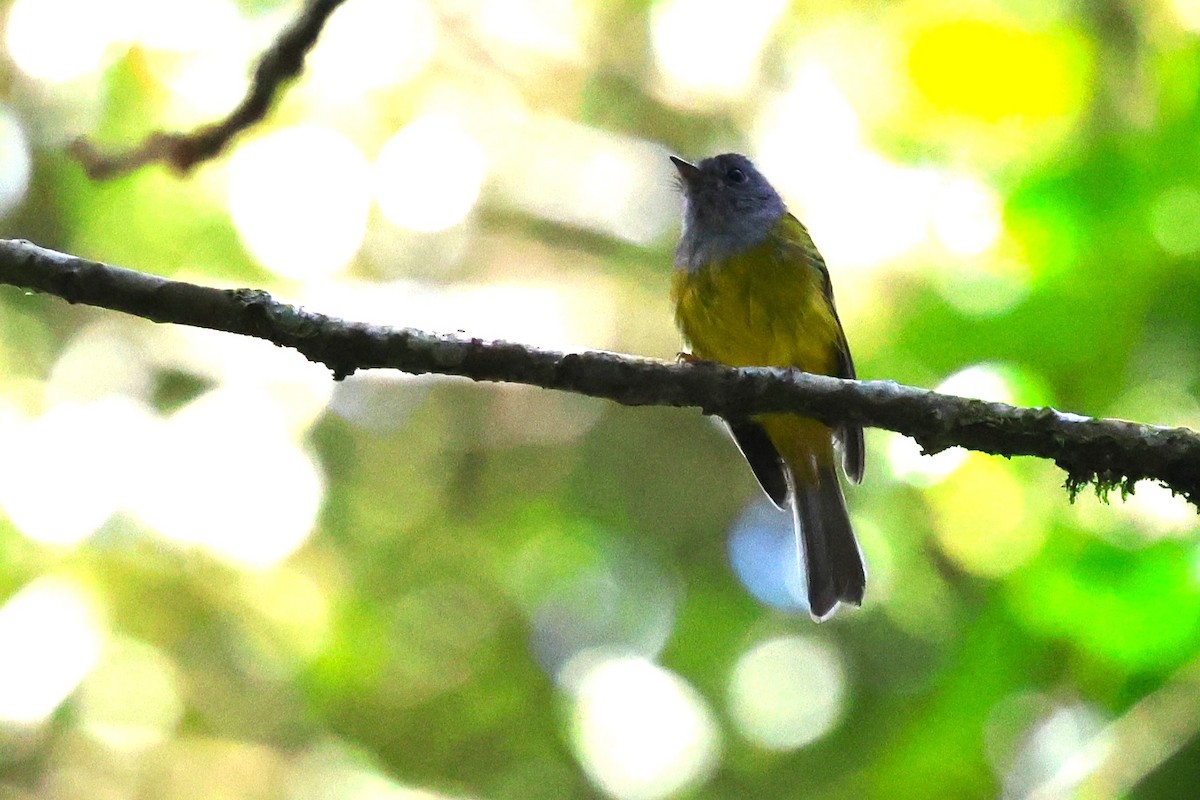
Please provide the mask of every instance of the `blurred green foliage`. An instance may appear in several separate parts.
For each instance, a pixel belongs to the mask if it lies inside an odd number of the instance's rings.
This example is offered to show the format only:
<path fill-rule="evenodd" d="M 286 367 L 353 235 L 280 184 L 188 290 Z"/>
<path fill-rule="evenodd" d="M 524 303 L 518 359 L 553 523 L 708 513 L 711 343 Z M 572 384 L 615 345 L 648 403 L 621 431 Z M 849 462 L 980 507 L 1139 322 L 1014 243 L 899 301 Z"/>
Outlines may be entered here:
<path fill-rule="evenodd" d="M 628 408 L 521 387 L 360 374 L 338 385 L 294 354 L 4 290 L 0 302 L 0 663 L 0 798 L 512 798 L 1191 797 L 1200 761 L 1200 565 L 1193 508 L 1151 485 L 1126 500 L 1069 502 L 1053 465 L 953 453 L 927 459 L 893 435 L 869 431 L 867 482 L 846 490 L 871 573 L 865 604 L 816 627 L 797 604 L 786 519 L 771 515 L 725 433 L 691 411 Z M 186 179 L 155 166 L 108 182 L 90 182 L 64 149 L 80 133 L 117 148 L 158 127 L 191 127 L 236 102 L 245 67 L 295 10 L 293 3 L 195 0 L 168 14 L 149 3 L 0 2 L 0 234 L 135 268 L 219 285 L 257 286 L 322 311 L 377 322 L 671 358 L 679 346 L 666 300 L 677 212 L 664 155 L 748 151 L 782 189 L 826 253 L 860 375 L 1146 422 L 1200 426 L 1200 6 L 1192 2 L 748 2 L 712 14 L 701 0 L 345 3 L 309 67 L 261 128 Z"/>

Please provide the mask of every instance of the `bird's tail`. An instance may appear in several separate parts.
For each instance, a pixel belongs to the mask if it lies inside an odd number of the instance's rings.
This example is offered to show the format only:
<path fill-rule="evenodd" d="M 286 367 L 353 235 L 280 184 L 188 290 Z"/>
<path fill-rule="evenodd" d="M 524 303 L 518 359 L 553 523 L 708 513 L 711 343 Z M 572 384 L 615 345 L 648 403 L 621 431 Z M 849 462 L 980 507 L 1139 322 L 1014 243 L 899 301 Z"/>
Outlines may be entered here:
<path fill-rule="evenodd" d="M 816 481 L 794 482 L 794 501 L 798 547 L 802 547 L 804 565 L 806 569 L 810 610 L 813 617 L 819 621 L 829 616 L 839 601 L 860 606 L 864 594 L 866 579 L 863 559 L 853 532 L 836 472 L 832 464 L 817 466 L 815 473 Z"/>

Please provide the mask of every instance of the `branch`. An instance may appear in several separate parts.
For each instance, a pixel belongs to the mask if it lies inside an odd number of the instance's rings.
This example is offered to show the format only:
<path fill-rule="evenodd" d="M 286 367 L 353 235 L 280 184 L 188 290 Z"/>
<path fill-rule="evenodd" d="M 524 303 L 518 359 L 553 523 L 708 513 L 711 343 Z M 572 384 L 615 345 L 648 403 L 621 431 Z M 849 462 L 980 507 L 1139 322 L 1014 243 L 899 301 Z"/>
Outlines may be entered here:
<path fill-rule="evenodd" d="M 1186 428 L 1171 428 L 972 400 L 882 381 L 850 381 L 783 368 L 733 368 L 709 362 L 676 364 L 600 351 L 561 353 L 510 343 L 384 327 L 342 320 L 276 301 L 265 291 L 246 289 L 224 290 L 175 281 L 52 251 L 22 240 L 0 240 L 0 282 L 152 320 L 201 327 L 260 338 L 296 350 L 313 362 L 326 365 L 338 381 L 360 369 L 391 368 L 414 374 L 431 373 L 462 376 L 474 380 L 518 383 L 609 399 L 623 404 L 691 407 L 726 417 L 767 412 L 794 412 L 832 424 L 846 420 L 898 432 L 915 439 L 930 454 L 955 446 L 1002 456 L 1035 456 L 1052 460 L 1067 473 L 1067 486 L 1072 496 L 1090 482 L 1102 493 L 1115 488 L 1131 493 L 1138 480 L 1156 480 L 1200 506 L 1200 435 Z"/>
<path fill-rule="evenodd" d="M 128 173 L 151 163 L 164 162 L 183 175 L 202 162 L 214 158 L 240 133 L 264 118 L 282 84 L 300 73 L 307 55 L 317 40 L 329 17 L 345 0 L 309 0 L 302 11 L 263 54 L 254 70 L 250 87 L 239 105 L 224 118 L 187 133 L 159 131 L 149 135 L 138 145 L 127 151 L 108 154 L 101 152 L 86 138 L 77 139 L 70 148 L 71 153 L 82 165 L 91 179 L 104 179 Z"/>

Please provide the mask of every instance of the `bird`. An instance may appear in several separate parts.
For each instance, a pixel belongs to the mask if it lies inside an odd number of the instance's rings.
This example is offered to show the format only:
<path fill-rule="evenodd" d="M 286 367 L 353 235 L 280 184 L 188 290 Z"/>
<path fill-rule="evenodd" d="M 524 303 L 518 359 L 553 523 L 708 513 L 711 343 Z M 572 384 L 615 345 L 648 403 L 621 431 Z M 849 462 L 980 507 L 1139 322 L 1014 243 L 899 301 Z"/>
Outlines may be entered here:
<path fill-rule="evenodd" d="M 811 373 L 854 379 L 856 374 L 848 343 L 836 310 L 829 270 L 806 227 L 789 211 L 781 196 L 745 155 L 726 153 L 692 163 L 671 155 L 684 199 L 682 232 L 675 252 L 671 290 L 676 322 L 691 351 L 684 359 L 720 362 L 727 365 L 792 367 Z M 772 413 L 728 417 L 724 421 L 764 492 L 777 507 L 792 509 L 797 545 L 807 579 L 809 612 L 816 622 L 830 617 L 841 602 L 861 606 L 865 590 L 866 572 L 862 554 L 854 535 L 836 469 L 838 450 L 847 479 L 861 483 L 866 462 L 862 426 L 850 422 L 834 426 L 789 414 Z"/>

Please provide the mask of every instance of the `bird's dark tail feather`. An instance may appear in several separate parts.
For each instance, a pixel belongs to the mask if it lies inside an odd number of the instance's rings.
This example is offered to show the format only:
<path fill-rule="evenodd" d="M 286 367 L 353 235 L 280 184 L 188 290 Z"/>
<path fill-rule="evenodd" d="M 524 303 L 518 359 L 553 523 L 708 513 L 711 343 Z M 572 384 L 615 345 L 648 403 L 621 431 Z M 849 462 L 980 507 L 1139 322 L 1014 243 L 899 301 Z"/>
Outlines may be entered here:
<path fill-rule="evenodd" d="M 819 621 L 829 616 L 839 601 L 860 606 L 865 590 L 866 578 L 863 560 L 850 523 L 841 489 L 834 467 L 819 468 L 817 485 L 795 485 L 795 508 L 797 535 L 802 548 L 807 577 L 809 602 L 812 616 Z"/>

